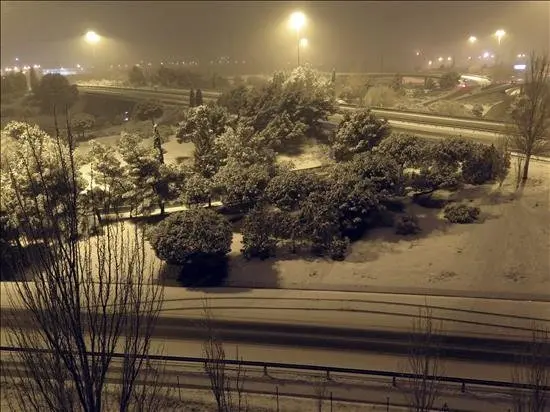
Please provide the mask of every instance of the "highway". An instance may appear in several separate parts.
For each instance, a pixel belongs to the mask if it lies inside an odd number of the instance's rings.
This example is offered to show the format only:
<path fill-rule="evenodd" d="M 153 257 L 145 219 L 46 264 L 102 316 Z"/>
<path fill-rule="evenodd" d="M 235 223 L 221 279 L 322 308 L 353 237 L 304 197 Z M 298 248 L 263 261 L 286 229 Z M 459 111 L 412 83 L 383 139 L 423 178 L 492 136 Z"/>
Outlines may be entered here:
<path fill-rule="evenodd" d="M 312 290 L 223 288 L 195 291 L 177 287 L 166 287 L 162 313 L 155 336 L 170 339 L 193 339 L 202 334 L 203 303 L 206 298 L 218 328 L 227 340 L 294 347 L 299 346 L 373 352 L 401 353 L 406 352 L 412 321 L 425 304 L 430 306 L 443 334 L 449 355 L 457 359 L 481 358 L 486 361 L 502 361 L 502 357 L 522 350 L 522 343 L 530 339 L 532 324 L 536 321 L 550 328 L 550 296 L 524 296 L 521 301 L 507 298 L 481 298 L 383 293 L 316 291 Z M 1 285 L 2 307 L 1 318 L 13 315 L 21 326 L 26 326 L 25 311 L 9 306 L 8 294 L 14 285 L 5 282 Z"/>
<path fill-rule="evenodd" d="M 374 108 L 373 112 L 382 117 L 386 118 L 390 121 L 399 121 L 420 124 L 451 127 L 457 129 L 476 130 L 498 134 L 504 133 L 512 126 L 506 123 L 465 118 L 460 118 L 430 114 L 401 111 L 388 109 Z M 131 100 L 154 99 L 168 105 L 188 105 L 188 90 L 165 89 L 156 91 L 152 89 L 137 89 L 118 87 L 101 87 L 79 86 L 80 92 L 88 94 L 98 94 L 122 98 L 124 97 Z M 205 101 L 215 100 L 221 93 L 216 92 L 212 92 L 204 91 L 203 96 Z M 357 107 L 349 105 L 340 105 L 341 110 L 358 110 Z M 453 131 L 453 135 L 458 134 Z"/>
<path fill-rule="evenodd" d="M 238 348 L 239 357 L 249 361 L 277 362 L 300 365 L 312 365 L 400 372 L 407 372 L 407 353 L 412 319 L 424 303 L 431 307 L 436 321 L 444 332 L 441 348 L 445 348 L 444 376 L 502 381 L 509 381 L 515 353 L 521 352 L 522 342 L 528 338 L 533 320 L 550 327 L 550 297 L 545 301 L 470 298 L 398 294 L 227 288 L 193 291 L 167 286 L 162 314 L 154 333 L 153 348 L 171 356 L 202 357 L 202 342 L 207 335 L 203 320 L 203 303 L 206 298 L 212 313 L 214 330 L 224 340 L 228 359 L 233 359 Z M 335 400 L 381 403 L 390 395 L 392 405 L 404 405 L 403 381 L 393 387 L 390 379 L 382 378 L 333 375 L 327 385 Z M 315 374 L 298 371 L 269 370 L 265 377 L 262 370 L 249 369 L 247 390 L 259 393 L 273 393 L 274 386 L 279 386 L 280 395 L 311 396 L 315 388 L 311 384 Z M 448 384 L 443 400 L 456 409 L 481 411 L 506 409 L 509 400 L 507 390 L 469 387 L 463 394 L 459 385 Z M 199 365 L 170 363 L 168 377 L 182 387 L 207 388 L 207 383 Z M 13 314 L 21 326 L 29 326 L 25 312 L 9 311 L 5 294 L 12 285 L 6 283 L 2 285 L 2 320 Z M 2 345 L 8 344 L 8 332 L 4 329 L 0 335 Z"/>
<path fill-rule="evenodd" d="M 228 358 L 234 358 L 238 346 L 239 356 L 248 361 L 257 361 L 402 372 L 406 372 L 412 322 L 420 307 L 430 306 L 436 323 L 443 333 L 440 347 L 443 351 L 445 376 L 502 381 L 509 381 L 514 357 L 525 350 L 524 342 L 529 339 L 533 322 L 550 328 L 550 296 L 482 297 L 431 296 L 402 293 L 371 293 L 278 289 L 213 288 L 202 291 L 175 287 L 165 287 L 163 310 L 154 332 L 153 347 L 166 355 L 196 357 L 202 356 L 202 343 L 207 334 L 204 324 L 203 306 L 206 298 L 211 311 L 213 328 L 225 343 Z M 390 380 L 367 380 L 360 383 L 343 385 L 340 377 L 335 377 L 329 386 L 335 399 L 375 402 L 382 402 L 390 395 L 393 404 L 403 404 L 402 387 L 392 388 Z M 456 408 L 479 411 L 498 410 L 508 402 L 507 391 L 470 388 L 462 395 L 459 385 L 451 385 L 444 399 Z M 248 389 L 257 392 L 273 392 L 273 385 L 279 385 L 280 393 L 305 396 L 313 390 L 302 372 L 290 376 L 287 372 L 269 371 L 269 378 L 251 370 L 250 376 L 255 376 Z M 14 285 L 5 281 L 0 286 L 1 321 L 4 328 L 0 334 L 0 344 L 9 345 L 9 332 L 5 329 L 6 319 L 13 315 L 21 327 L 31 327 L 26 312 L 9 306 L 7 295 Z M 182 387 L 204 387 L 207 383 L 196 366 L 178 364 L 170 378 L 175 380 L 179 376 Z"/>

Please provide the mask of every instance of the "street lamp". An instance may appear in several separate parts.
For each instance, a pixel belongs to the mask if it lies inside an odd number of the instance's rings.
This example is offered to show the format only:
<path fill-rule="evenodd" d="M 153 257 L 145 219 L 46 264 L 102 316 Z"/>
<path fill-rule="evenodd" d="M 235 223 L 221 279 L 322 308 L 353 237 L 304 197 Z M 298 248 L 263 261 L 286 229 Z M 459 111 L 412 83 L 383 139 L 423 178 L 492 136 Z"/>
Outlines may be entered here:
<path fill-rule="evenodd" d="M 468 40 L 469 43 L 472 44 L 476 43 L 478 39 L 477 38 L 477 37 L 472 35 L 472 36 L 469 37 Z"/>
<path fill-rule="evenodd" d="M 100 41 L 100 37 L 96 32 L 92 31 L 88 31 L 85 36 L 86 41 L 90 44 L 96 44 Z"/>
<path fill-rule="evenodd" d="M 502 60 L 502 52 L 500 48 L 502 38 L 506 35 L 506 32 L 502 29 L 500 29 L 496 31 L 494 35 L 497 37 L 498 43 L 498 63 L 501 64 Z"/>
<path fill-rule="evenodd" d="M 307 38 L 301 38 L 299 42 L 299 48 L 301 48 L 302 54 L 305 56 L 303 53 L 304 53 L 304 49 L 308 48 L 309 42 Z M 304 57 L 303 59 L 305 60 Z"/>
<path fill-rule="evenodd" d="M 86 42 L 91 45 L 92 50 L 92 54 L 94 63 L 95 63 L 96 57 L 96 45 L 100 42 L 101 38 L 95 31 L 90 30 L 86 33 L 84 37 Z"/>
<path fill-rule="evenodd" d="M 497 38 L 499 46 L 500 46 L 502 38 L 506 35 L 506 32 L 502 29 L 500 29 L 495 32 L 495 35 Z"/>
<path fill-rule="evenodd" d="M 301 12 L 295 12 L 291 14 L 289 22 L 291 28 L 296 31 L 297 41 L 297 50 L 298 66 L 300 66 L 300 49 L 302 41 L 300 35 L 300 31 L 305 24 L 306 23 L 306 19 L 305 15 Z"/>

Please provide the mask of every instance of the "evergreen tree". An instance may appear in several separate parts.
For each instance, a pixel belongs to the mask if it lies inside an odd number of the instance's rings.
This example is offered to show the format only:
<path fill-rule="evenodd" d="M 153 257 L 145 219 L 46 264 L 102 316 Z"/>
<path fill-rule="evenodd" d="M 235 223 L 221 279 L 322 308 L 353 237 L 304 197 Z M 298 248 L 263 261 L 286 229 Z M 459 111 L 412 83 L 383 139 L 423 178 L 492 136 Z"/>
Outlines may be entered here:
<path fill-rule="evenodd" d="M 195 96 L 195 102 L 196 106 L 204 105 L 203 104 L 203 100 L 202 93 L 201 89 L 197 89 Z"/>
<path fill-rule="evenodd" d="M 191 89 L 189 95 L 189 107 L 195 107 L 196 105 L 196 98 L 195 93 L 193 89 Z"/>

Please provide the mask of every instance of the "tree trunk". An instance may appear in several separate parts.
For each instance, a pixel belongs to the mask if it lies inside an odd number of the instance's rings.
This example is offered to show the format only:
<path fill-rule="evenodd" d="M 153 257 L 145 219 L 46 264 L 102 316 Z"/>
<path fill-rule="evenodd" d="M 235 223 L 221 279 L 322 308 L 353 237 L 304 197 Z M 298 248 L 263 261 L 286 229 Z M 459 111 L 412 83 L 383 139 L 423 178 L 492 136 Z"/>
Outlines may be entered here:
<path fill-rule="evenodd" d="M 522 182 L 525 182 L 528 178 L 529 165 L 531 156 L 531 154 L 526 154 L 524 167 L 523 168 Z"/>
<path fill-rule="evenodd" d="M 159 204 L 160 210 L 160 215 L 163 216 L 164 216 L 165 212 L 165 205 L 163 201 L 162 200 Z"/>

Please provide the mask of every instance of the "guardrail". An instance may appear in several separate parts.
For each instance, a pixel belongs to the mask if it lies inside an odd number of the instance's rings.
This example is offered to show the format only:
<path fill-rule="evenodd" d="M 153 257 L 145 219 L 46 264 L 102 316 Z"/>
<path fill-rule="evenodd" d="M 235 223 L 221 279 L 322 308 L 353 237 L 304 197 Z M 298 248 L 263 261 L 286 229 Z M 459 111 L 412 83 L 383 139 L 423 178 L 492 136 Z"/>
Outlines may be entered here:
<path fill-rule="evenodd" d="M 137 88 L 122 86 L 104 86 L 82 85 L 77 85 L 78 88 L 93 89 L 118 90 L 125 90 L 135 92 L 148 92 L 168 94 L 181 95 L 189 95 L 189 89 L 180 89 L 148 88 Z M 200 89 L 203 95 L 217 96 L 221 95 L 221 92 Z"/>
<path fill-rule="evenodd" d="M 417 374 L 388 371 L 313 365 L 255 361 L 224 359 L 215 361 L 220 362 L 226 365 L 235 365 L 243 367 L 262 368 L 266 376 L 269 369 L 292 370 L 310 372 L 323 372 L 329 380 L 332 374 L 343 374 L 361 376 L 383 377 L 391 378 L 395 387 L 398 379 L 421 379 L 436 380 L 443 383 L 460 384 L 463 394 L 466 390 L 466 385 L 499 388 L 550 391 L 550 386 L 537 386 L 530 384 L 503 381 L 472 379 L 472 378 L 422 376 Z M 164 361 L 180 363 L 205 364 L 209 359 L 200 357 L 189 357 L 154 355 L 135 355 L 139 359 L 146 359 L 152 361 Z M 52 353 L 52 351 L 44 349 L 34 349 L 0 346 L 0 351 L 20 353 Z M 128 355 L 121 353 L 113 353 L 112 357 L 116 359 L 126 359 Z M 94 352 L 96 353 L 89 352 L 87 356 L 100 356 L 102 353 Z"/>
<path fill-rule="evenodd" d="M 462 117 L 457 117 L 443 116 L 430 113 L 397 110 L 373 107 L 370 110 L 377 115 L 385 117 L 390 120 L 394 120 L 409 121 L 413 123 L 452 127 L 461 128 L 499 133 L 505 133 L 512 125 L 507 123 L 473 119 Z M 345 110 L 357 110 L 360 108 L 349 105 L 340 105 Z"/>

